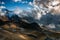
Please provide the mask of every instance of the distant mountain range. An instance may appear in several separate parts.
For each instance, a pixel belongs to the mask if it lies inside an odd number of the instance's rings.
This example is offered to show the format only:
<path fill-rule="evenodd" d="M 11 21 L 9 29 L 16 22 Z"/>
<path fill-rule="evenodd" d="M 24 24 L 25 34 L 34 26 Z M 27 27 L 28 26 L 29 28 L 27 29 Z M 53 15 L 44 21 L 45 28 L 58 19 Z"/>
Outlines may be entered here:
<path fill-rule="evenodd" d="M 5 9 L 1 9 L 0 14 L 0 20 L 7 21 L 15 20 L 17 22 L 20 20 L 27 21 L 25 22 L 32 23 L 34 19 L 33 18 L 32 12 L 30 12 L 23 10 L 21 11 L 23 12 L 19 12 L 22 10 L 19 11 L 16 10 L 12 11 L 8 11 L 10 10 L 3 8 Z"/>
<path fill-rule="evenodd" d="M 55 15 L 51 14 L 51 12 L 49 13 L 43 14 L 45 13 L 38 11 L 40 10 L 35 10 L 27 11 L 20 9 L 15 9 L 14 11 L 10 11 L 6 9 L 1 9 L 0 12 L 0 20 L 6 21 L 10 21 L 14 20 L 15 22 L 19 22 L 20 20 L 24 21 L 28 23 L 32 23 L 35 22 L 39 24 L 48 25 L 52 23 L 52 24 L 57 25 L 55 24 L 60 24 L 59 21 L 60 23 L 59 19 L 60 20 L 59 16 L 60 16 L 60 15 Z M 58 19 L 58 20 L 57 21 L 57 19 Z"/>

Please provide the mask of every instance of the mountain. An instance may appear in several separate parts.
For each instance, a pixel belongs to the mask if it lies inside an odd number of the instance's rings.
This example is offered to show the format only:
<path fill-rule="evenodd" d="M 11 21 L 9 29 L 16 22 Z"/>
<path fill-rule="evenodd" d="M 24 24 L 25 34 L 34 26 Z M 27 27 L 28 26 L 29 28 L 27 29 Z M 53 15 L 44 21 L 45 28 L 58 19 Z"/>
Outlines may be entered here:
<path fill-rule="evenodd" d="M 10 21 L 14 20 L 15 22 L 19 22 L 21 20 L 25 21 L 23 20 L 25 20 L 29 22 L 29 17 L 31 21 L 32 21 L 30 17 L 29 16 L 30 13 L 26 11 L 22 10 L 22 12 L 19 11 L 21 11 L 20 8 L 18 12 L 17 10 L 19 9 L 12 11 L 10 11 L 4 8 L 2 10 L 1 8 L 0 15 L 0 20 L 5 21 Z"/>
<path fill-rule="evenodd" d="M 7 9 L 1 9 L 0 12 L 0 20 L 4 21 L 8 21 L 8 18 L 5 16 L 8 11 Z"/>
<path fill-rule="evenodd" d="M 14 13 L 12 12 L 14 11 L 10 11 L 7 9 L 3 8 L 2 10 L 1 8 L 0 15 L 0 20 L 5 21 L 11 21 L 13 18 L 13 16 L 16 17 Z M 15 20 L 16 20 L 16 19 L 15 18 Z"/>

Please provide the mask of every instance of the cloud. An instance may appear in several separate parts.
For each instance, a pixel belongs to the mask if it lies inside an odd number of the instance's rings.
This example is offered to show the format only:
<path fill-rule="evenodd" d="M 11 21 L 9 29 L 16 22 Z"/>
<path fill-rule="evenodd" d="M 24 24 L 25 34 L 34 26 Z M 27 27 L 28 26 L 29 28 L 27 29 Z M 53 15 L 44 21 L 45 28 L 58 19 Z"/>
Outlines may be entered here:
<path fill-rule="evenodd" d="M 31 7 L 27 7 L 27 9 L 31 10 Z"/>
<path fill-rule="evenodd" d="M 21 2 L 23 0 L 12 0 L 15 2 Z"/>
<path fill-rule="evenodd" d="M 22 3 L 29 3 L 26 1 L 22 1 Z"/>
<path fill-rule="evenodd" d="M 15 2 L 27 3 L 28 3 L 28 1 L 18 0 L 12 0 Z"/>
<path fill-rule="evenodd" d="M 0 2 L 0 4 L 5 4 L 5 2 Z"/>
<path fill-rule="evenodd" d="M 56 5 L 60 3 L 59 1 L 54 1 L 53 0 L 52 5 Z"/>
<path fill-rule="evenodd" d="M 29 1 L 29 5 L 32 5 L 34 3 L 30 2 Z"/>
<path fill-rule="evenodd" d="M 0 9 L 5 8 L 7 7 L 4 6 L 0 6 Z"/>
<path fill-rule="evenodd" d="M 2 12 L 1 13 L 0 11 L 0 15 L 3 16 L 6 14 Z"/>
<path fill-rule="evenodd" d="M 14 10 L 14 12 L 17 16 L 18 15 L 22 12 L 24 11 L 18 7 Z"/>
<path fill-rule="evenodd" d="M 46 26 L 48 29 L 52 29 L 56 28 L 54 24 L 50 24 Z"/>
<path fill-rule="evenodd" d="M 7 7 L 3 6 L 0 6 L 0 15 L 3 16 L 4 16 L 6 12 L 3 12 L 2 9 Z"/>
<path fill-rule="evenodd" d="M 3 1 L 2 4 L 5 4 Z"/>

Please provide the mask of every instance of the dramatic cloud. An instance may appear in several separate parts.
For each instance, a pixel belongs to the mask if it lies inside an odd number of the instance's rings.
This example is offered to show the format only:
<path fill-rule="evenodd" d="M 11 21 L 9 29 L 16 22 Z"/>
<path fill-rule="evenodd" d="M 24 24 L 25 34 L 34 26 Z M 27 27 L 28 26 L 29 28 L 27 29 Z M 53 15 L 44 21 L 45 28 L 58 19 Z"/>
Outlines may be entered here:
<path fill-rule="evenodd" d="M 53 0 L 52 5 L 56 5 L 60 3 L 59 1 L 54 1 Z"/>
<path fill-rule="evenodd" d="M 44 2 L 42 3 L 37 0 L 34 0 L 33 4 L 35 4 L 33 6 L 35 11 L 33 11 L 35 12 L 31 14 L 37 13 L 36 14 L 35 17 L 32 18 L 35 18 L 36 21 L 35 22 L 39 24 L 41 26 L 44 25 L 46 28 L 54 30 L 55 29 L 56 30 L 60 28 L 59 19 L 60 21 L 60 8 L 59 10 L 60 6 L 60 1 L 58 0 L 53 0 L 55 1 L 50 0 L 48 3 L 48 5 L 46 1 L 41 0 L 40 1 Z M 30 2 L 29 4 L 31 4 Z M 46 5 L 45 3 L 46 2 Z M 44 4 L 43 5 L 43 3 L 44 3 Z M 42 5 L 41 6 L 41 4 L 42 4 Z M 53 14 L 54 14 L 54 15 L 53 16 Z M 41 24 L 42 24 L 42 25 L 41 25 Z"/>

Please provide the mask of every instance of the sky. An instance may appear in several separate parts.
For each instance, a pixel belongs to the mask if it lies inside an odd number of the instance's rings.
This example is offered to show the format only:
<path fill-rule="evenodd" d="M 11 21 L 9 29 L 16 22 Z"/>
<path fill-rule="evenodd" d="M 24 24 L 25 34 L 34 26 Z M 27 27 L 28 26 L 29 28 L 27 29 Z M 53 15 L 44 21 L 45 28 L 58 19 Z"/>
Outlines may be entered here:
<path fill-rule="evenodd" d="M 15 8 L 19 8 L 25 10 L 30 10 L 34 7 L 31 6 L 33 1 L 34 0 L 0 0 L 0 7 L 6 8 L 6 9 L 10 10 L 14 10 Z"/>

